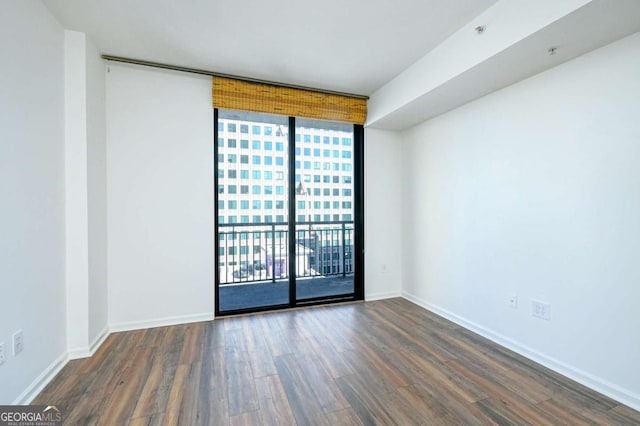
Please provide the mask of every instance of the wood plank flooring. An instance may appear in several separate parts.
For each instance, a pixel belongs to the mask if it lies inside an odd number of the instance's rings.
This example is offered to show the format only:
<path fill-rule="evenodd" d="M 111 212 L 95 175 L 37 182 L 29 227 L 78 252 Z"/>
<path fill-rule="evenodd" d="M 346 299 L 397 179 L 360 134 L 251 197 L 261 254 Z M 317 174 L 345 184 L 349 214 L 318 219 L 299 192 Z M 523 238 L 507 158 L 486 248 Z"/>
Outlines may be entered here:
<path fill-rule="evenodd" d="M 547 425 L 640 424 L 640 413 L 622 405 L 425 310 L 403 299 L 390 299 L 382 301 L 331 306 L 222 319 L 214 321 L 112 334 L 93 357 L 70 362 L 36 399 L 33 404 L 57 405 L 68 418 L 65 424 L 198 425 L 409 425 L 413 424 L 448 425 L 522 424 Z"/>

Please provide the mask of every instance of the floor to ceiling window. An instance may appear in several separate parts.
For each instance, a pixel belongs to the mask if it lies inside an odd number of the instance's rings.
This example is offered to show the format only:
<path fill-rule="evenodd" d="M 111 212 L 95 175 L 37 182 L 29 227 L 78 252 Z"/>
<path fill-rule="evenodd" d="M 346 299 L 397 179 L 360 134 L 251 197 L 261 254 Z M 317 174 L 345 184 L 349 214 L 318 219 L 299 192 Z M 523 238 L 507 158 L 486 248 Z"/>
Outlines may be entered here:
<path fill-rule="evenodd" d="M 354 249 L 354 156 L 353 148 L 354 134 L 353 125 L 297 118 L 295 132 L 295 186 L 296 290 L 297 300 L 309 300 L 340 296 L 354 293 L 353 253 Z"/>
<path fill-rule="evenodd" d="M 288 268 L 289 176 L 288 162 L 289 140 L 288 117 L 226 110 L 220 110 L 217 115 L 217 158 L 218 260 L 218 304 L 220 312 L 234 311 L 289 304 Z"/>
<path fill-rule="evenodd" d="M 224 109 L 215 109 L 216 156 L 217 244 L 216 314 L 227 314 L 363 298 L 362 255 L 362 166 L 363 128 L 359 125 Z"/>

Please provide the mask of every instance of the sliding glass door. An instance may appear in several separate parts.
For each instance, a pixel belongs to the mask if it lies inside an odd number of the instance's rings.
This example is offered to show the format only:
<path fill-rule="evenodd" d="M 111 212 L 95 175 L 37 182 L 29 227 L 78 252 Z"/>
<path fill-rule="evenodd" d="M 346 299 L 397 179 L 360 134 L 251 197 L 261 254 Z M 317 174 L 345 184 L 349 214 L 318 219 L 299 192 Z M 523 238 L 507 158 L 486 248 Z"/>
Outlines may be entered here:
<path fill-rule="evenodd" d="M 296 119 L 295 140 L 295 202 L 296 270 L 296 296 L 298 301 L 308 301 L 345 295 L 354 294 L 354 271 L 353 267 L 354 235 L 354 197 L 353 150 L 354 130 L 353 125 L 314 120 Z"/>
<path fill-rule="evenodd" d="M 361 207 L 361 158 L 358 154 L 358 143 L 362 142 L 362 127 L 348 124 L 298 119 L 291 117 L 227 110 L 215 110 L 216 195 L 217 247 L 216 314 L 227 314 L 288 307 L 339 300 L 362 299 L 362 249 L 361 216 L 356 213 Z"/>

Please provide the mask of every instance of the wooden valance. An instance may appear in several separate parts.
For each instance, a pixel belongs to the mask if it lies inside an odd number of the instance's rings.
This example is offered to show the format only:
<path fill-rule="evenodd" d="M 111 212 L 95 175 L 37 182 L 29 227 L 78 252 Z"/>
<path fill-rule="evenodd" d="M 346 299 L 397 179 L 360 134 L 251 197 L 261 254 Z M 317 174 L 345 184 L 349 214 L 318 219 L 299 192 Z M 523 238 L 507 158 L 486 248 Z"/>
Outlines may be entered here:
<path fill-rule="evenodd" d="M 336 94 L 318 92 L 296 88 L 282 87 L 273 85 L 243 81 L 224 77 L 213 77 L 213 85 L 212 92 L 214 108 L 239 110 L 334 121 L 344 122 L 356 124 L 364 124 L 367 112 L 366 99 Z"/>

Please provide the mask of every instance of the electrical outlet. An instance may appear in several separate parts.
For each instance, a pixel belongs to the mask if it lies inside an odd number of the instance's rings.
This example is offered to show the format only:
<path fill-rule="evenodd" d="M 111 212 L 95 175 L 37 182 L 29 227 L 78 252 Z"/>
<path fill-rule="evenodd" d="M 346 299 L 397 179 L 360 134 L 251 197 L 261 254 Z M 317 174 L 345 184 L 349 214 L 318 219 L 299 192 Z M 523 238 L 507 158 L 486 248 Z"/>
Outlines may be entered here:
<path fill-rule="evenodd" d="M 0 365 L 4 364 L 6 361 L 5 348 L 5 344 L 4 342 L 0 342 Z"/>
<path fill-rule="evenodd" d="M 13 335 L 13 355 L 16 356 L 24 350 L 24 342 L 23 331 L 21 330 L 17 330 Z"/>
<path fill-rule="evenodd" d="M 509 298 L 509 306 L 512 308 L 516 309 L 518 305 L 518 299 L 517 295 L 511 295 Z"/>
<path fill-rule="evenodd" d="M 550 320 L 550 305 L 551 304 L 533 300 L 531 305 L 532 311 L 532 316 L 546 320 Z"/>

